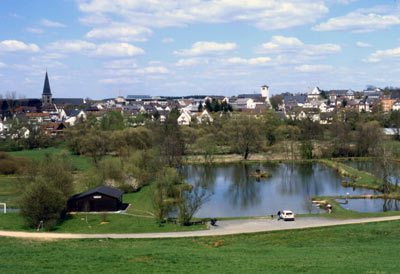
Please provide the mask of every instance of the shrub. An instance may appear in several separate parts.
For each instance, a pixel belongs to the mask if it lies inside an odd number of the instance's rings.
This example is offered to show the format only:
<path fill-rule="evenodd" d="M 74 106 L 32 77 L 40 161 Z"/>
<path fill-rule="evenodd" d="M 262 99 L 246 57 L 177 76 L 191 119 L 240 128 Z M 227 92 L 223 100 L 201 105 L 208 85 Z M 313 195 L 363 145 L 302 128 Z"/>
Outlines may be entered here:
<path fill-rule="evenodd" d="M 51 229 L 61 217 L 66 208 L 66 199 L 62 192 L 45 180 L 42 179 L 28 186 L 21 199 L 20 204 L 20 213 L 30 227 L 38 227 L 41 221 L 43 222 L 43 227 L 47 229 Z"/>
<path fill-rule="evenodd" d="M 26 158 L 19 157 L 15 157 L 3 152 L 0 152 L 0 174 L 6 175 L 15 174 L 20 172 L 28 165 L 30 161 Z"/>

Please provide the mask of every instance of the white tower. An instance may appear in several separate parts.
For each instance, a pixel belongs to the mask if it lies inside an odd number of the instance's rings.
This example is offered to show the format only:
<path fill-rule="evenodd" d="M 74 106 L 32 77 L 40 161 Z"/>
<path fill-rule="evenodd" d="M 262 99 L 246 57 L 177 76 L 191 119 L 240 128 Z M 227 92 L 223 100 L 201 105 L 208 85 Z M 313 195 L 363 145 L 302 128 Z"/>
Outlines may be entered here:
<path fill-rule="evenodd" d="M 271 105 L 269 99 L 269 87 L 267 85 L 263 85 L 262 87 L 261 85 L 261 95 L 264 99 L 265 97 L 265 101 L 268 107 L 269 106 Z"/>
<path fill-rule="evenodd" d="M 267 85 L 263 85 L 262 87 L 261 85 L 261 96 L 264 98 L 268 98 L 269 96 L 269 87 Z"/>

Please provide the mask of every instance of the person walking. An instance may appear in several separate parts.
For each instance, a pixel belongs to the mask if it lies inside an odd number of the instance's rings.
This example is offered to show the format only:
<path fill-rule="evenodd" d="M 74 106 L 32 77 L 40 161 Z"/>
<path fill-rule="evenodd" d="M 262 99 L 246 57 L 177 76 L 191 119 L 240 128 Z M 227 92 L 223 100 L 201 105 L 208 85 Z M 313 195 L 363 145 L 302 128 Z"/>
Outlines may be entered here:
<path fill-rule="evenodd" d="M 278 211 L 277 216 L 277 220 L 279 221 L 281 217 L 281 211 Z"/>

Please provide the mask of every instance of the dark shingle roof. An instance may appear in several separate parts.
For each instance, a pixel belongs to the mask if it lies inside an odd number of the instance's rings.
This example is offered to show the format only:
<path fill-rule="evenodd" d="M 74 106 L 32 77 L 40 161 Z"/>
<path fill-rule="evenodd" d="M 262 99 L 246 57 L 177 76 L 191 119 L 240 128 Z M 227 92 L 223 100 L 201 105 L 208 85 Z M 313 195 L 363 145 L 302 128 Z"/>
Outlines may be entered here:
<path fill-rule="evenodd" d="M 106 186 L 101 186 L 87 191 L 85 192 L 79 193 L 71 197 L 70 199 L 78 199 L 87 196 L 97 193 L 99 193 L 115 198 L 120 199 L 120 198 L 124 192 L 118 189 L 112 187 Z"/>
<path fill-rule="evenodd" d="M 46 72 L 44 86 L 43 91 L 43 95 L 51 95 L 51 91 L 49 82 L 47 70 Z"/>
<path fill-rule="evenodd" d="M 127 100 L 137 100 L 146 99 L 150 99 L 152 98 L 148 95 L 128 95 L 126 99 Z"/>
<path fill-rule="evenodd" d="M 82 98 L 53 98 L 53 100 L 52 100 L 54 104 L 72 104 L 74 106 L 79 106 L 83 104 L 84 103 L 84 99 Z"/>

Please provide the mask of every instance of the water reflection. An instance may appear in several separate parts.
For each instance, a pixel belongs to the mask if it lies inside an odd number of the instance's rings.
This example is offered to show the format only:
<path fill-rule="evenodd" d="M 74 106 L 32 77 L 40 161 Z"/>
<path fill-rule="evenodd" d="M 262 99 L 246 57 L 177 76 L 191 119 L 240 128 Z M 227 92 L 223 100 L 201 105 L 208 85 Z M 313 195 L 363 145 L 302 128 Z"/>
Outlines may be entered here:
<path fill-rule="evenodd" d="M 236 165 L 232 167 L 231 177 L 228 180 L 231 182 L 228 187 L 224 195 L 225 198 L 230 201 L 231 204 L 234 209 L 239 207 L 242 209 L 246 209 L 258 205 L 261 201 L 261 197 L 260 193 L 261 185 L 256 179 L 250 176 L 251 173 L 255 171 L 254 167 L 247 165 Z"/>
<path fill-rule="evenodd" d="M 383 172 L 381 166 L 375 161 L 348 161 L 343 163 L 357 169 L 362 170 L 368 172 L 381 179 L 383 178 Z M 400 170 L 400 165 L 398 162 L 392 161 L 388 163 L 388 180 L 393 184 L 399 184 Z"/>
<path fill-rule="evenodd" d="M 395 211 L 399 211 L 400 209 L 400 200 L 390 199 L 348 199 L 348 203 L 345 205 L 341 205 L 346 209 L 362 212 L 380 212 Z"/>
<path fill-rule="evenodd" d="M 195 217 L 222 217 L 245 216 L 258 216 L 274 214 L 279 210 L 290 209 L 298 213 L 307 213 L 318 212 L 319 209 L 312 206 L 310 200 L 311 196 L 345 195 L 348 191 L 351 195 L 374 194 L 373 190 L 345 188 L 341 185 L 342 177 L 336 172 L 319 163 L 269 164 L 253 164 L 249 165 L 241 164 L 219 165 L 193 165 L 183 167 L 182 173 L 186 180 L 193 184 L 203 187 L 213 194 L 208 202 L 203 205 Z M 266 178 L 259 181 L 249 175 L 259 169 L 264 170 L 273 175 L 271 178 Z"/>

